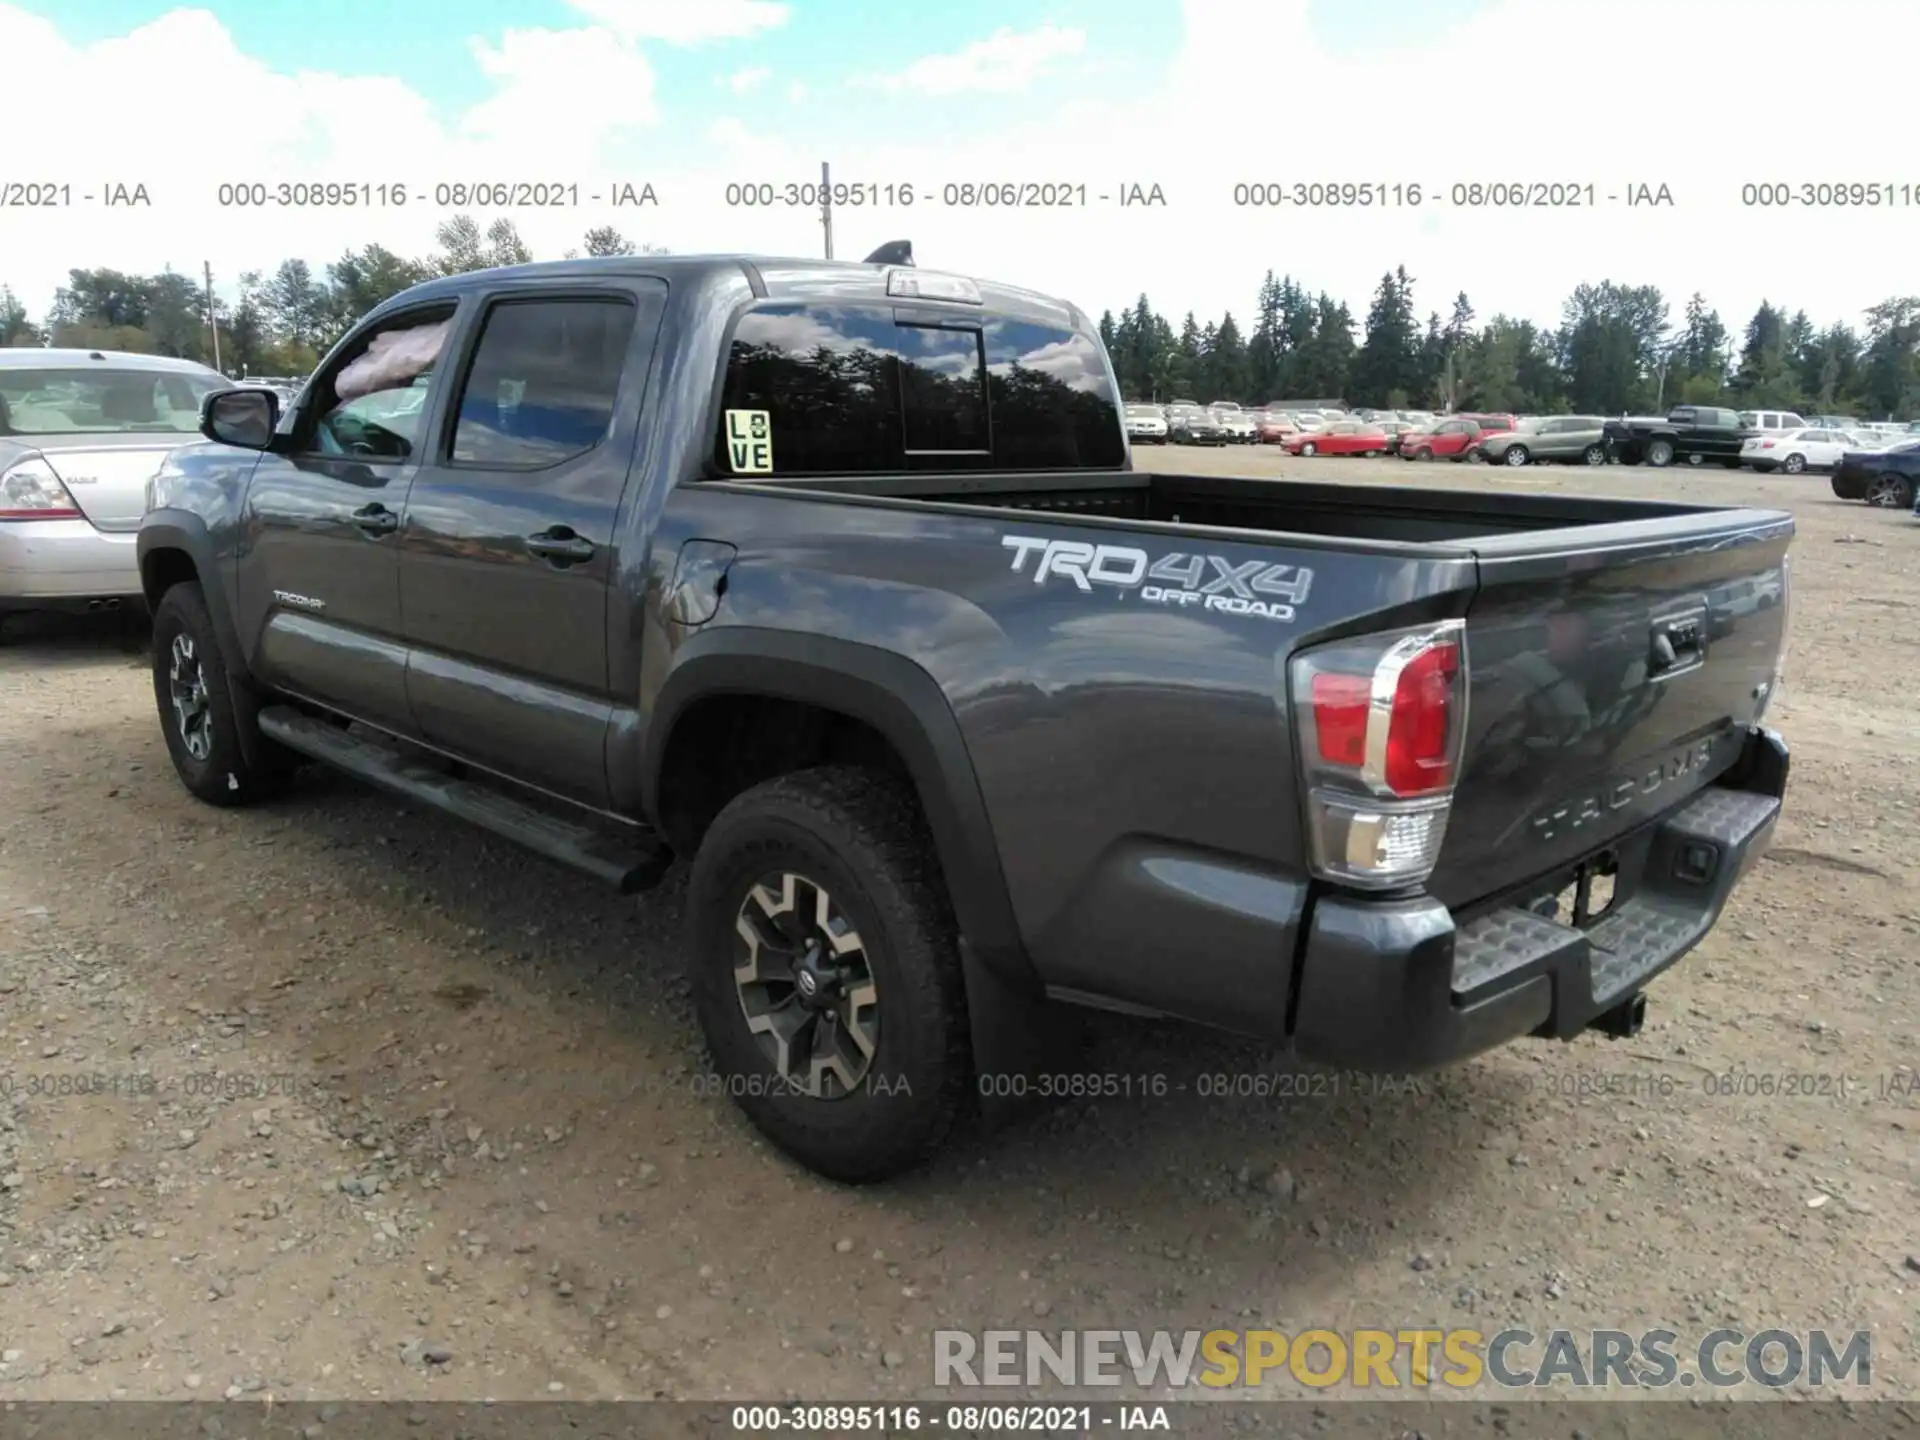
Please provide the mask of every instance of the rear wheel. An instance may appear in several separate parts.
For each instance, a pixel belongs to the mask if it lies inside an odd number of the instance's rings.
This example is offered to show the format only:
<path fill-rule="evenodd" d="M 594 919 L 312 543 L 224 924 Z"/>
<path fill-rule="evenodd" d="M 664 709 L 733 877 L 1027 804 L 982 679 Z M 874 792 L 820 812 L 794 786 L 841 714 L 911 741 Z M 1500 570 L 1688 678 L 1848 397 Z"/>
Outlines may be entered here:
<path fill-rule="evenodd" d="M 245 681 L 228 673 L 200 585 L 189 582 L 175 585 L 165 592 L 153 616 L 152 677 L 156 704 L 170 758 L 182 783 L 197 799 L 220 806 L 238 806 L 264 799 L 282 790 L 297 768 L 297 757 L 257 731 Z M 243 743 L 243 727 L 253 727 Z"/>
<path fill-rule="evenodd" d="M 1582 454 L 1583 462 L 1590 466 L 1600 466 L 1607 463 L 1607 451 L 1603 444 L 1596 443 L 1587 447 Z"/>
<path fill-rule="evenodd" d="M 925 827 L 910 792 L 875 773 L 851 767 L 826 767 L 777 778 L 740 795 L 723 810 L 704 837 L 691 870 L 687 906 L 694 1001 L 721 1085 L 768 1140 L 817 1173 L 851 1184 L 882 1180 L 923 1162 L 941 1145 L 968 1098 L 971 1067 L 957 929 Z"/>
<path fill-rule="evenodd" d="M 1806 461 L 1803 455 L 1796 453 L 1786 456 L 1781 467 L 1787 474 L 1801 474 L 1806 468 Z"/>
<path fill-rule="evenodd" d="M 1646 447 L 1645 456 L 1646 463 L 1656 467 L 1664 467 L 1670 465 L 1675 457 L 1675 448 L 1669 440 L 1657 439 L 1650 442 Z"/>

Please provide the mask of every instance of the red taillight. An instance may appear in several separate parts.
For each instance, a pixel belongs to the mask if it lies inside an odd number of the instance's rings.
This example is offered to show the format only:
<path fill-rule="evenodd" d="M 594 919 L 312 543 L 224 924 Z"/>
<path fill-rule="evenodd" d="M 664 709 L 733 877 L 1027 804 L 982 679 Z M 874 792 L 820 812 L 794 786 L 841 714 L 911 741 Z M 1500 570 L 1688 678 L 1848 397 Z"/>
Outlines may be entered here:
<path fill-rule="evenodd" d="M 1446 790 L 1452 784 L 1452 704 L 1461 653 L 1457 642 L 1435 644 L 1421 653 L 1401 671 L 1396 687 L 1386 748 L 1385 783 L 1396 795 L 1408 797 Z"/>
<path fill-rule="evenodd" d="M 1367 677 L 1319 672 L 1312 677 L 1312 703 L 1318 752 L 1323 762 L 1356 769 L 1364 764 L 1372 681 Z"/>
<path fill-rule="evenodd" d="M 1313 874 L 1337 884 L 1380 890 L 1418 883 L 1433 872 L 1443 842 L 1462 759 L 1466 720 L 1468 659 L 1463 622 L 1453 618 L 1426 627 L 1351 638 L 1309 648 L 1289 659 L 1289 689 Z"/>

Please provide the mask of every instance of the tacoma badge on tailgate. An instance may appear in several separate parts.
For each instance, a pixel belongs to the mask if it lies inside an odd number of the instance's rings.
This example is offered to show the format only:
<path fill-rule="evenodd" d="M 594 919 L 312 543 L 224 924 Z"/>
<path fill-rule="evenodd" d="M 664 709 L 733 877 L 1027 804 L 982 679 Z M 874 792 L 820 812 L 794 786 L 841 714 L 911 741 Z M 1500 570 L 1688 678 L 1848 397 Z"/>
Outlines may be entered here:
<path fill-rule="evenodd" d="M 1593 790 L 1566 800 L 1532 818 L 1534 839 L 1546 842 L 1606 815 L 1620 811 L 1711 764 L 1717 739 L 1709 738 L 1693 742 L 1634 772 L 1616 777 Z"/>
<path fill-rule="evenodd" d="M 1013 550 L 1012 570 L 1023 574 L 1029 556 L 1040 554 L 1032 572 L 1035 585 L 1055 576 L 1067 579 L 1083 591 L 1091 592 L 1096 585 L 1128 592 L 1137 591 L 1144 602 L 1175 607 L 1194 606 L 1234 615 L 1253 615 L 1289 623 L 1310 594 L 1313 570 L 1255 559 L 1238 563 L 1218 554 L 1170 552 L 1155 559 L 1140 547 L 1007 535 L 1002 545 Z"/>

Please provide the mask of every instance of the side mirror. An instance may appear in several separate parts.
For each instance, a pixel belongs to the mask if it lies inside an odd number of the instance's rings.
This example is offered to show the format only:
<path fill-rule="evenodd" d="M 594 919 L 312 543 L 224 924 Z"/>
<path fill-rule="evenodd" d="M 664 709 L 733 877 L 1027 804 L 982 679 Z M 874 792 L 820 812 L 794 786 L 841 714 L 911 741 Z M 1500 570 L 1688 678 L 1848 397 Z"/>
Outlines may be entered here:
<path fill-rule="evenodd" d="M 240 388 L 213 392 L 202 401 L 199 432 L 209 440 L 236 447 L 263 451 L 270 448 L 279 419 L 279 401 L 276 392 L 261 388 Z"/>

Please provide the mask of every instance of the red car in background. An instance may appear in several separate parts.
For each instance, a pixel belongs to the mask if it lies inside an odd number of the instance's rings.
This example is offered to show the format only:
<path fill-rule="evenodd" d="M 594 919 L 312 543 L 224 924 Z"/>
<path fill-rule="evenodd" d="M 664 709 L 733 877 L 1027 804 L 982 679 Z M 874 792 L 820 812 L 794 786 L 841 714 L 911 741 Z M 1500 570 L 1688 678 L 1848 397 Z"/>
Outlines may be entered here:
<path fill-rule="evenodd" d="M 1256 443 L 1279 444 L 1299 433 L 1299 428 L 1284 415 L 1255 415 Z"/>
<path fill-rule="evenodd" d="M 1388 453 L 1391 441 L 1386 431 L 1376 426 L 1352 422 L 1336 422 L 1316 431 L 1305 431 L 1287 438 L 1283 443 L 1288 454 L 1310 456 L 1317 454 L 1379 456 Z"/>
<path fill-rule="evenodd" d="M 1403 459 L 1426 461 L 1445 459 L 1456 461 L 1472 457 L 1473 450 L 1485 437 L 1512 429 L 1516 421 L 1512 416 L 1473 416 L 1457 415 L 1438 422 L 1429 430 L 1401 435 L 1399 443 L 1399 453 Z"/>

